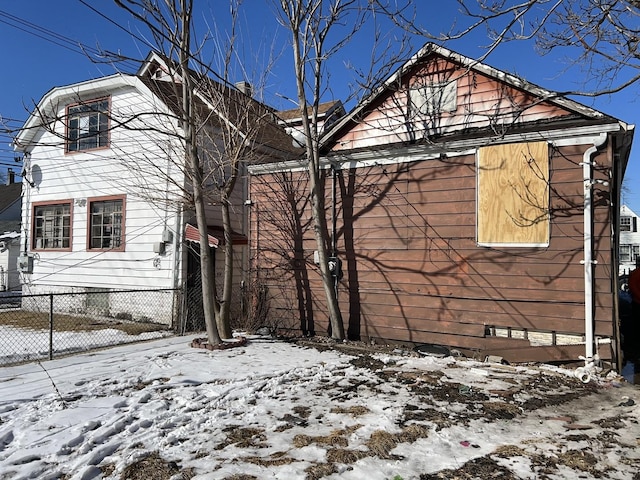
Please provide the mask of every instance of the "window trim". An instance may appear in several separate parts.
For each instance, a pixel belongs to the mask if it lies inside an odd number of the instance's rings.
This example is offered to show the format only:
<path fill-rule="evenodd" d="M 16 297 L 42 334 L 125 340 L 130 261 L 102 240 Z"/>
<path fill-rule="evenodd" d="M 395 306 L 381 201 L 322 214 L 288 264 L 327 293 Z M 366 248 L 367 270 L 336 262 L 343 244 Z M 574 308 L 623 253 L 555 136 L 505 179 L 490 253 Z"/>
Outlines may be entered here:
<path fill-rule="evenodd" d="M 53 200 L 33 202 L 31 206 L 31 217 L 32 219 L 30 233 L 31 231 L 30 251 L 35 252 L 49 252 L 54 251 L 58 252 L 63 251 L 72 251 L 73 243 L 73 200 L 69 199 L 65 199 L 61 200 Z M 56 206 L 59 205 L 69 205 L 69 247 L 49 248 L 37 247 L 36 226 L 36 209 L 39 207 Z"/>
<path fill-rule="evenodd" d="M 620 219 L 620 232 L 631 232 L 632 230 L 632 224 L 633 224 L 631 216 L 621 216 Z M 624 225 L 624 226 L 629 228 L 623 228 L 623 220 L 628 220 L 629 223 Z"/>
<path fill-rule="evenodd" d="M 72 104 L 66 105 L 65 128 L 65 154 L 71 155 L 91 151 L 102 150 L 110 148 L 111 137 L 110 139 L 111 123 L 110 113 L 111 111 L 111 96 L 104 96 Z M 78 140 L 71 141 L 70 137 L 70 121 L 72 117 L 70 113 L 69 113 L 72 108 L 83 105 L 87 106 L 107 100 L 107 106 L 106 115 L 107 119 L 106 140 L 106 145 L 88 148 L 72 150 L 69 148 L 72 143 Z M 100 110 L 96 113 L 100 114 Z"/>
<path fill-rule="evenodd" d="M 115 195 L 95 197 L 91 197 L 87 199 L 87 220 L 86 243 L 86 247 L 87 251 L 121 252 L 125 252 L 126 240 L 126 197 L 125 193 L 120 195 Z M 92 204 L 102 202 L 113 201 L 116 200 L 122 200 L 121 241 L 119 247 L 97 248 L 91 248 L 92 216 Z"/>
<path fill-rule="evenodd" d="M 632 245 L 630 244 L 620 244 L 619 247 L 618 256 L 619 254 L 619 262 L 624 263 L 629 263 L 631 262 L 632 254 Z M 623 249 L 628 251 L 624 255 L 623 253 Z M 623 259 L 624 256 L 627 259 Z"/>

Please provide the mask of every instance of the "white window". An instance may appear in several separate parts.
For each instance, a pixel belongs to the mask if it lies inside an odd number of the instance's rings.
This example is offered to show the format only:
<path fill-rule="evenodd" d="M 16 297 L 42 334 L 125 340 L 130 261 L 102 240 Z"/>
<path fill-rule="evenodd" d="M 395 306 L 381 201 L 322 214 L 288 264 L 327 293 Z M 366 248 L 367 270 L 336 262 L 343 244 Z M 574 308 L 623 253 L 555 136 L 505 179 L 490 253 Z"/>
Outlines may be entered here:
<path fill-rule="evenodd" d="M 631 261 L 635 263 L 640 256 L 640 245 L 634 245 L 632 246 Z"/>
<path fill-rule="evenodd" d="M 114 197 L 105 197 L 94 199 L 89 199 L 89 230 L 88 249 L 92 249 L 124 251 L 124 214 L 125 196 L 116 196 Z"/>
<path fill-rule="evenodd" d="M 431 115 L 444 112 L 454 112 L 457 108 L 457 81 L 451 81 L 444 83 L 434 83 L 423 85 L 415 85 L 410 90 L 410 100 L 415 113 L 423 115 Z"/>
<path fill-rule="evenodd" d="M 109 99 L 105 98 L 67 107 L 67 139 L 66 146 L 67 152 L 75 152 L 107 147 L 109 138 Z"/>
<path fill-rule="evenodd" d="M 631 226 L 632 222 L 631 221 L 631 217 L 621 217 L 620 220 L 620 231 L 631 231 Z"/>
<path fill-rule="evenodd" d="M 619 261 L 625 263 L 629 263 L 631 260 L 631 245 L 620 245 L 619 254 Z"/>
<path fill-rule="evenodd" d="M 38 204 L 33 206 L 33 215 L 34 219 L 32 236 L 33 240 L 32 248 L 35 250 L 42 250 L 51 249 L 66 250 L 71 249 L 71 202 L 67 202 L 56 204 Z"/>

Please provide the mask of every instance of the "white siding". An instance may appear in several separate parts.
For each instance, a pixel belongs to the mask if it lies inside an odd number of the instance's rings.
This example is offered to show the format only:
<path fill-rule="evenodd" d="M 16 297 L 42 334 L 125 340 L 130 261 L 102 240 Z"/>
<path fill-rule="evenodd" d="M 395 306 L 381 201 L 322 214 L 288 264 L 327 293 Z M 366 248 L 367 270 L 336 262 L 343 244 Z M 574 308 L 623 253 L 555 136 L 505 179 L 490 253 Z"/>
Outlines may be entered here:
<path fill-rule="evenodd" d="M 43 290 L 38 285 L 52 287 L 91 287 L 117 289 L 140 288 L 170 288 L 174 286 L 174 270 L 176 266 L 175 242 L 181 238 L 175 228 L 182 228 L 178 218 L 178 208 L 181 203 L 178 192 L 184 178 L 176 163 L 183 159 L 176 154 L 181 148 L 169 149 L 170 137 L 156 132 L 140 132 L 135 129 L 141 126 L 173 129 L 167 118 L 144 113 L 157 111 L 160 107 L 141 91 L 122 85 L 111 93 L 111 108 L 114 118 L 126 120 L 137 114 L 142 114 L 139 120 L 130 123 L 128 128 L 113 128 L 109 148 L 70 154 L 65 153 L 64 142 L 61 137 L 64 131 L 64 122 L 56 122 L 55 127 L 59 135 L 44 130 L 36 139 L 37 144 L 31 151 L 26 163 L 27 179 L 36 185 L 24 184 L 23 207 L 23 242 L 27 241 L 28 251 L 32 251 L 32 202 L 72 201 L 72 246 L 70 251 L 41 250 L 34 252 L 34 273 L 23 275 L 24 293 Z M 124 252 L 91 250 L 87 249 L 88 221 L 88 198 L 122 195 L 126 198 L 125 221 L 125 248 Z M 162 240 L 162 234 L 165 229 L 173 231 L 173 242 L 162 255 L 154 253 L 153 244 Z M 65 112 L 65 104 L 61 103 L 57 113 L 61 119 Z"/>
<path fill-rule="evenodd" d="M 631 218 L 631 231 L 620 231 L 620 246 L 629 245 L 632 251 L 634 246 L 640 250 L 640 217 L 627 206 L 623 205 L 620 210 L 620 218 L 625 217 Z M 635 262 L 631 261 L 624 261 L 620 257 L 619 274 L 624 274 L 635 268 Z"/>

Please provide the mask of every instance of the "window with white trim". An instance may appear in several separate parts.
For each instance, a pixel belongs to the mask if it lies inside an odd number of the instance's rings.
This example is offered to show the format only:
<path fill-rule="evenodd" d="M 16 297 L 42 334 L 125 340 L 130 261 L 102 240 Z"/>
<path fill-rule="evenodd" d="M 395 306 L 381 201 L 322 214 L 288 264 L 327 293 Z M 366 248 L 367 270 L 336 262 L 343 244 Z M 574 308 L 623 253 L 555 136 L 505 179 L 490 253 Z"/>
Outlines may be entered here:
<path fill-rule="evenodd" d="M 125 196 L 89 199 L 88 203 L 89 207 L 89 228 L 88 249 L 95 250 L 112 250 L 123 251 L 125 246 L 124 227 L 124 218 Z"/>
<path fill-rule="evenodd" d="M 42 250 L 55 249 L 62 250 L 71 248 L 71 202 L 66 203 L 50 204 L 36 204 L 33 208 L 33 217 L 34 221 L 33 225 L 32 246 L 32 250 Z"/>
<path fill-rule="evenodd" d="M 76 152 L 107 147 L 109 139 L 109 98 L 105 98 L 70 106 L 67 109 L 67 143 L 66 148 L 67 152 Z"/>
<path fill-rule="evenodd" d="M 632 219 L 631 217 L 626 216 L 620 218 L 620 231 L 631 231 Z"/>
<path fill-rule="evenodd" d="M 631 260 L 631 245 L 620 245 L 619 250 L 619 261 L 625 263 L 629 263 Z"/>

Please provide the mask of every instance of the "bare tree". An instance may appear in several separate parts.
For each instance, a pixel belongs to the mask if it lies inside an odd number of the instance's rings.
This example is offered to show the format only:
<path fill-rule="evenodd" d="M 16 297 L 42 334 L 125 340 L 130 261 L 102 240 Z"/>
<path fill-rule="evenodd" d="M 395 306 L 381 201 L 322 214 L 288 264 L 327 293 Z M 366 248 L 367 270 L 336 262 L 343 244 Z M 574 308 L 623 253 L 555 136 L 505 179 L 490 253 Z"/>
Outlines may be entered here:
<path fill-rule="evenodd" d="M 290 139 L 282 129 L 277 126 L 272 111 L 252 98 L 252 85 L 244 82 L 242 92 L 230 83 L 232 57 L 236 41 L 235 26 L 240 2 L 230 1 L 232 34 L 224 40 L 217 39 L 214 60 L 220 64 L 222 72 L 215 71 L 203 58 L 204 45 L 214 37 L 210 30 L 196 47 L 192 47 L 193 0 L 177 0 L 164 2 L 157 0 L 115 0 L 116 4 L 123 8 L 150 30 L 153 36 L 153 43 L 165 61 L 163 73 L 173 81 L 154 83 L 151 88 L 169 103 L 177 118 L 180 128 L 168 135 L 178 139 L 179 152 L 168 152 L 167 156 L 179 159 L 174 166 L 187 178 L 187 189 L 181 192 L 186 208 L 193 209 L 198 227 L 204 316 L 209 344 L 219 344 L 222 338 L 231 338 L 230 318 L 234 271 L 233 220 L 234 194 L 237 205 L 241 205 L 241 194 L 236 191 L 237 181 L 247 163 L 263 162 L 267 159 L 295 154 Z M 221 289 L 217 285 L 208 239 L 207 210 L 213 207 L 220 210 L 224 240 L 224 267 Z M 176 181 L 168 174 L 167 183 Z M 154 165 L 156 160 L 152 158 L 147 164 Z"/>
<path fill-rule="evenodd" d="M 438 36 L 426 35 L 442 41 L 460 39 L 478 30 L 486 30 L 488 42 L 485 57 L 501 44 L 516 41 L 533 41 L 540 53 L 544 55 L 565 49 L 567 68 L 578 67 L 584 72 L 583 88 L 575 91 L 560 92 L 564 95 L 569 94 L 593 96 L 615 93 L 635 84 L 640 80 L 640 54 L 638 50 L 640 39 L 640 4 L 633 0 L 546 0 L 494 1 L 478 0 L 474 2 L 457 0 L 462 14 L 470 21 L 462 27 L 454 26 L 448 33 Z"/>
<path fill-rule="evenodd" d="M 369 64 L 362 70 L 356 70 L 359 85 L 366 84 L 366 89 L 358 91 L 359 95 L 370 93 L 380 82 L 406 51 L 407 45 L 404 40 L 395 39 L 394 54 L 390 54 L 389 45 L 380 48 L 379 42 L 382 37 L 377 20 L 378 16 L 386 18 L 405 11 L 411 2 L 391 2 L 397 6 L 392 9 L 386 2 L 358 0 L 276 0 L 274 4 L 280 24 L 287 30 L 290 38 L 298 107 L 302 121 L 301 129 L 303 138 L 301 142 L 306 154 L 313 228 L 318 254 L 319 266 L 330 319 L 331 336 L 336 339 L 343 339 L 345 335 L 342 317 L 338 303 L 335 283 L 337 279 L 330 271 L 328 249 L 329 240 L 324 198 L 325 192 L 321 171 L 322 124 L 319 120 L 318 108 L 323 98 L 329 91 L 330 61 L 347 45 L 353 41 L 358 31 L 364 27 L 370 28 L 369 33 L 374 35 L 374 42 L 369 44 L 371 55 Z M 404 7 L 396 7 L 403 3 Z"/>

